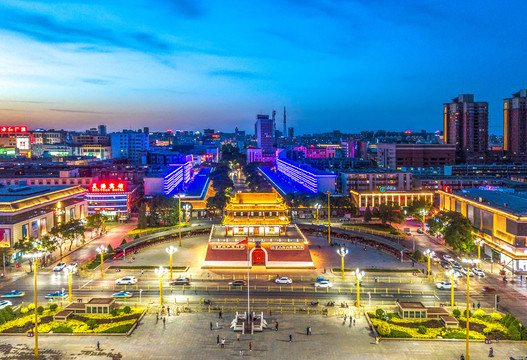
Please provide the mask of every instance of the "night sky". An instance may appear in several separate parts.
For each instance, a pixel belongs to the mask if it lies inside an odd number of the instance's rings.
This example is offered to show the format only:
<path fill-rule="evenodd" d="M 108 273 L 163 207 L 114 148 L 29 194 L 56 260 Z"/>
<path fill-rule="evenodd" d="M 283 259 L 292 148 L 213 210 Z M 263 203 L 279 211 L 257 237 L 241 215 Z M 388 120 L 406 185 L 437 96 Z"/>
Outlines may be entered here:
<path fill-rule="evenodd" d="M 364 0 L 349 1 L 285 0 L 252 1 L 148 0 L 89 0 L 49 1 L 2 1 L 0 5 L 0 119 L 2 124 L 80 130 L 106 123 L 110 130 L 148 126 L 153 130 L 213 128 L 231 132 L 235 126 L 252 132 L 256 114 L 277 111 L 281 125 L 283 106 L 288 108 L 288 124 L 295 127 L 295 133 L 330 131 L 356 132 L 369 129 L 406 130 L 439 130 L 442 126 L 442 104 L 462 93 L 474 93 L 477 101 L 488 101 L 490 105 L 490 133 L 502 134 L 502 99 L 527 86 L 525 15 L 527 11 L 527 2 L 482 1 Z"/>

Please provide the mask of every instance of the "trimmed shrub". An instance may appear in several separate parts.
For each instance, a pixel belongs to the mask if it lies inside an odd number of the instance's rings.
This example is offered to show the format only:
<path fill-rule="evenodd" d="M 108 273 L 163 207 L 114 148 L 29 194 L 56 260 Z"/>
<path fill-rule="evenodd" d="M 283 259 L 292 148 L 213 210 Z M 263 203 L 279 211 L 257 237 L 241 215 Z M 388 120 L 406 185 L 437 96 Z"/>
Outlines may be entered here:
<path fill-rule="evenodd" d="M 38 315 L 42 315 L 44 311 L 44 308 L 41 306 L 39 306 L 38 305 L 37 310 Z"/>
<path fill-rule="evenodd" d="M 508 328 L 509 334 L 509 336 L 511 340 L 519 340 L 521 339 L 521 335 L 517 327 L 512 325 Z"/>
<path fill-rule="evenodd" d="M 520 332 L 521 328 L 521 325 L 518 319 L 515 318 L 510 322 L 509 327 L 511 327 L 512 326 L 517 328 Z"/>
<path fill-rule="evenodd" d="M 523 340 L 527 340 L 527 329 L 523 328 L 525 329 L 522 329 L 521 334 L 521 339 Z"/>
<path fill-rule="evenodd" d="M 27 314 L 29 311 L 28 307 L 22 307 L 20 310 L 21 314 Z"/>
<path fill-rule="evenodd" d="M 496 312 L 492 312 L 490 315 L 491 319 L 495 321 L 501 321 L 502 319 L 502 315 Z"/>
<path fill-rule="evenodd" d="M 27 305 L 28 310 L 33 310 L 35 309 L 35 305 L 34 303 L 30 303 L 29 305 L 28 303 L 28 307 Z"/>
<path fill-rule="evenodd" d="M 56 311 L 58 307 L 58 305 L 54 303 L 53 303 L 49 305 L 49 309 L 52 311 Z"/>
<path fill-rule="evenodd" d="M 129 314 L 131 313 L 131 309 L 130 306 L 124 306 L 122 310 L 123 313 L 125 314 Z"/>
<path fill-rule="evenodd" d="M 455 309 L 452 311 L 452 315 L 457 318 L 460 318 L 458 317 L 462 314 L 461 313 L 459 309 Z"/>
<path fill-rule="evenodd" d="M 482 318 L 486 316 L 486 314 L 484 310 L 480 309 L 479 309 L 474 312 L 473 316 L 477 318 Z"/>
<path fill-rule="evenodd" d="M 422 334 L 426 334 L 427 332 L 427 328 L 425 326 L 421 325 L 418 328 L 418 333 Z"/>
<path fill-rule="evenodd" d="M 381 322 L 377 327 L 377 331 L 379 335 L 384 336 L 389 336 L 391 332 L 391 330 L 390 325 L 386 322 Z"/>
<path fill-rule="evenodd" d="M 104 331 L 101 332 L 104 333 L 126 333 L 132 328 L 134 324 L 124 324 L 126 325 L 121 325 L 111 328 L 108 329 Z"/>
<path fill-rule="evenodd" d="M 391 329 L 390 338 L 410 338 L 412 337 L 409 333 L 402 331 L 394 329 Z"/>
<path fill-rule="evenodd" d="M 110 313 L 111 315 L 115 317 L 118 316 L 119 313 L 117 309 L 112 309 Z"/>
<path fill-rule="evenodd" d="M 53 333 L 73 333 L 73 330 L 70 328 L 66 326 L 60 326 L 58 327 L 53 329 Z"/>
<path fill-rule="evenodd" d="M 1 325 L 6 322 L 6 320 L 4 316 L 3 312 L 0 312 L 0 325 Z"/>
<path fill-rule="evenodd" d="M 7 307 L 3 309 L 9 316 L 9 320 L 12 320 L 15 316 L 15 314 L 11 306 L 7 306 Z"/>
<path fill-rule="evenodd" d="M 92 330 L 97 326 L 97 322 L 93 319 L 90 319 L 86 321 L 86 324 L 90 330 Z"/>
<path fill-rule="evenodd" d="M 467 310 L 464 310 L 463 313 L 464 316 L 467 317 Z M 469 309 L 468 311 L 469 317 L 472 317 L 472 313 L 473 314 Z"/>
<path fill-rule="evenodd" d="M 380 309 L 377 309 L 375 313 L 378 319 L 379 318 L 383 318 L 384 314 L 384 310 Z"/>

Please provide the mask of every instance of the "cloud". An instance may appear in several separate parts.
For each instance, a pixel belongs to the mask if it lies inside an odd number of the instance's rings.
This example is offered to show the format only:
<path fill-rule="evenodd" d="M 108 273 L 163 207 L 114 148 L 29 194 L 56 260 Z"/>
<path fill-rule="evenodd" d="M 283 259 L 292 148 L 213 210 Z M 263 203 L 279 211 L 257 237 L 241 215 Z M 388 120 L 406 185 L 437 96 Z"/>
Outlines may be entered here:
<path fill-rule="evenodd" d="M 215 70 L 213 71 L 209 71 L 208 74 L 213 77 L 226 77 L 238 79 L 260 79 L 264 78 L 260 75 L 253 72 L 236 70 Z"/>
<path fill-rule="evenodd" d="M 18 103 L 23 103 L 40 104 L 51 104 L 51 102 L 43 101 L 39 101 L 21 100 L 1 100 L 0 98 L 0 102 Z"/>
<path fill-rule="evenodd" d="M 108 112 L 91 111 L 83 110 L 62 109 L 61 109 L 54 109 L 52 108 L 47 110 L 57 112 L 76 113 L 95 114 L 108 114 Z"/>
<path fill-rule="evenodd" d="M 200 1 L 196 0 L 162 0 L 159 4 L 164 4 L 175 11 L 177 13 L 184 16 L 193 19 L 201 18 L 204 14 L 204 10 L 200 3 Z"/>
<path fill-rule="evenodd" d="M 84 78 L 86 79 L 82 79 L 82 81 L 89 84 L 100 85 L 107 85 L 112 83 L 111 81 L 103 79 L 93 78 Z"/>

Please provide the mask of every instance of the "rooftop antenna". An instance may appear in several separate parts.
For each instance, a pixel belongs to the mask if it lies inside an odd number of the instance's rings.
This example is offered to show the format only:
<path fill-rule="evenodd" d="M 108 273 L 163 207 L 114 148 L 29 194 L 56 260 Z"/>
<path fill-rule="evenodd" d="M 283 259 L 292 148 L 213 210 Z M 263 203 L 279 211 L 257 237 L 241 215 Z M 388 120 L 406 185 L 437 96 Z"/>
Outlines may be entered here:
<path fill-rule="evenodd" d="M 286 108 L 284 105 L 283 121 L 283 131 L 284 137 L 287 137 L 286 119 Z"/>

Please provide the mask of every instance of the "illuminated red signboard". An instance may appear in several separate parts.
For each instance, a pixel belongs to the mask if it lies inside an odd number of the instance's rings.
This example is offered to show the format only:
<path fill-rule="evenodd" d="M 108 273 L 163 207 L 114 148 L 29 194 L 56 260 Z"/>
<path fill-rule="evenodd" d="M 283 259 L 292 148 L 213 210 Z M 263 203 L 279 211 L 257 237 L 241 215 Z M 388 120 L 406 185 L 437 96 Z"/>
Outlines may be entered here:
<path fill-rule="evenodd" d="M 23 133 L 27 132 L 27 127 L 25 126 L 0 126 L 0 133 L 18 133 L 22 132 Z"/>
<path fill-rule="evenodd" d="M 126 184 L 125 182 L 117 181 L 107 181 L 103 182 L 95 182 L 90 185 L 90 192 L 93 193 L 122 193 L 126 192 Z"/>

